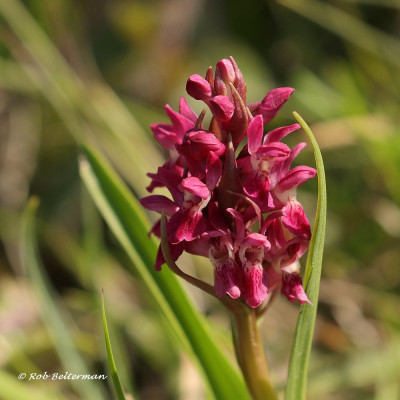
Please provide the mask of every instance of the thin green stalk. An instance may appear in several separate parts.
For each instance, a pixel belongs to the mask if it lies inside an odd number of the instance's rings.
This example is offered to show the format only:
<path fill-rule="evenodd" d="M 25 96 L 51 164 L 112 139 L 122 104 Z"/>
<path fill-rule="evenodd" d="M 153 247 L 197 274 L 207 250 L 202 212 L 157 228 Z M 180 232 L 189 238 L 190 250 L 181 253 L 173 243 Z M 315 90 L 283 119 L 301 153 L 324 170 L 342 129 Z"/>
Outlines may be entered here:
<path fill-rule="evenodd" d="M 259 329 L 257 325 L 257 321 L 256 310 L 244 306 L 232 314 L 232 327 L 236 354 L 240 367 L 242 371 L 248 388 L 251 393 L 254 400 L 277 400 L 277 395 L 269 379 L 269 370 L 264 351 L 261 337 Z"/>
<path fill-rule="evenodd" d="M 304 120 L 294 111 L 294 116 L 307 135 L 313 147 L 318 175 L 318 199 L 317 208 L 312 237 L 310 244 L 303 284 L 307 295 L 312 305 L 305 303 L 301 307 L 296 327 L 295 336 L 290 358 L 285 400 L 305 400 L 307 391 L 307 380 L 308 366 L 317 312 L 319 290 L 324 246 L 327 208 L 327 199 L 325 175 L 323 161 L 321 153 L 315 138 L 311 130 Z"/>
<path fill-rule="evenodd" d="M 35 234 L 35 213 L 39 203 L 39 199 L 35 197 L 31 197 L 23 213 L 20 246 L 20 251 L 22 263 L 25 272 L 29 278 L 35 293 L 42 315 L 43 320 L 53 341 L 63 367 L 67 370 L 87 375 L 91 372 L 84 359 L 77 350 L 69 326 L 69 317 L 58 303 L 57 295 L 55 294 L 51 284 L 44 272 L 44 268 L 38 255 L 38 249 Z M 88 399 L 94 398 L 97 400 L 105 399 L 105 395 L 101 386 L 90 380 L 80 381 L 72 379 L 71 384 L 74 388 L 81 398 Z"/>
<path fill-rule="evenodd" d="M 120 381 L 115 363 L 109 334 L 105 308 L 104 299 L 104 293 L 102 292 L 101 300 L 102 310 L 103 329 L 104 331 L 107 354 L 110 371 L 113 383 L 118 400 L 126 400 Z"/>

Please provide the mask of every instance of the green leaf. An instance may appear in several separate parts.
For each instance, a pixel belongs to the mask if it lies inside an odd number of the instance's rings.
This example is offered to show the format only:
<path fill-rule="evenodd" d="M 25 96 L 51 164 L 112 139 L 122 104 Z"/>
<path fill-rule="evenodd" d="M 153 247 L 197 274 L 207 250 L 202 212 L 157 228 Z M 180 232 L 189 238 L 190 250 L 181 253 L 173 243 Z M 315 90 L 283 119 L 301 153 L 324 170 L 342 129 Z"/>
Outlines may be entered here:
<path fill-rule="evenodd" d="M 324 166 L 321 153 L 317 143 L 309 127 L 301 117 L 297 113 L 293 113 L 296 119 L 308 136 L 313 148 L 315 157 L 318 175 L 318 202 L 312 237 L 307 260 L 304 282 L 306 293 L 313 305 L 304 303 L 301 307 L 296 327 L 294 342 L 291 353 L 286 391 L 286 400 L 306 400 L 306 391 L 308 364 L 311 348 L 316 316 L 322 263 L 326 223 L 327 201 L 325 175 Z"/>
<path fill-rule="evenodd" d="M 194 355 L 201 367 L 211 391 L 218 400 L 229 400 L 234 398 L 249 399 L 249 395 L 241 376 L 221 351 L 212 338 L 210 328 L 203 317 L 195 308 L 175 276 L 168 268 L 164 268 L 160 271 L 155 271 L 153 266 L 157 250 L 157 244 L 146 235 L 150 228 L 149 223 L 140 204 L 114 172 L 105 163 L 99 155 L 89 148 L 84 148 L 85 156 L 80 161 L 80 173 L 85 184 L 95 203 L 116 237 L 130 258 L 135 269 L 146 287 L 185 349 Z"/>
<path fill-rule="evenodd" d="M 108 361 L 111 375 L 114 386 L 118 399 L 119 400 L 126 400 L 119 378 L 118 374 L 114 360 L 108 329 L 105 309 L 104 298 L 104 293 L 102 293 L 101 301 L 102 305 L 102 316 L 104 333 L 107 353 Z"/>
<path fill-rule="evenodd" d="M 118 170 L 133 186 L 137 193 L 145 194 L 145 185 L 140 183 L 145 180 L 145 173 L 151 168 L 152 162 L 162 160 L 161 154 L 153 145 L 151 136 L 146 133 L 126 106 L 110 87 L 100 80 L 96 80 L 94 76 L 89 80 L 83 81 L 71 67 L 43 29 L 35 19 L 21 0 L 0 1 L 0 16 L 8 25 L 24 47 L 31 56 L 31 60 L 18 63 L 18 71 L 13 71 L 14 81 L 16 72 L 20 72 L 21 77 L 30 80 L 32 87 L 36 89 L 46 98 L 57 113 L 75 140 L 79 143 L 90 141 L 100 145 L 111 159 Z M 141 172 L 134 176 L 131 172 L 132 168 Z M 13 66 L 6 65 L 6 72 Z M 7 41 L 1 45 L 7 46 Z"/>
<path fill-rule="evenodd" d="M 37 244 L 35 238 L 35 224 L 34 215 L 39 203 L 38 198 L 32 197 L 29 201 L 24 212 L 22 223 L 21 242 L 20 248 L 22 265 L 26 274 L 29 278 L 35 291 L 45 325 L 51 336 L 63 367 L 68 371 L 79 374 L 92 375 L 81 355 L 77 350 L 69 331 L 69 318 L 60 305 L 56 294 L 44 271 L 44 269 L 38 256 Z M 71 384 L 74 388 L 81 398 L 95 398 L 100 400 L 105 398 L 104 394 L 99 384 L 90 380 L 71 380 Z"/>

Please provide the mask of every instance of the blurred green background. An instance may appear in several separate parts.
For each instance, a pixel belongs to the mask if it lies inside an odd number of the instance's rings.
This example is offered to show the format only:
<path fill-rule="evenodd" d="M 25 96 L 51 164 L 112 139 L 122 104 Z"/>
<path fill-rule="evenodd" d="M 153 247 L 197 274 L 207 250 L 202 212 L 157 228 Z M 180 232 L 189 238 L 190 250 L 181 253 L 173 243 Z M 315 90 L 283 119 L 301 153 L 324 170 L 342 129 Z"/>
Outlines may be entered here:
<path fill-rule="evenodd" d="M 107 373 L 99 300 L 101 288 L 105 290 L 109 323 L 121 379 L 136 399 L 173 399 L 196 400 L 207 398 L 207 391 L 193 363 L 182 351 L 149 298 L 139 278 L 126 267 L 130 262 L 97 212 L 79 177 L 78 164 L 81 143 L 89 142 L 101 151 L 138 196 L 144 196 L 148 179 L 144 173 L 156 170 L 164 156 L 150 134 L 149 123 L 166 121 L 162 106 L 167 103 L 176 109 L 190 73 L 204 74 L 208 66 L 232 54 L 242 71 L 248 86 L 248 102 L 258 101 L 273 87 L 290 86 L 297 90 L 271 126 L 294 123 L 290 112 L 296 109 L 311 126 L 324 156 L 328 189 L 327 238 L 314 347 L 310 368 L 309 398 L 331 400 L 363 399 L 400 400 L 400 29 L 400 2 L 396 0 L 282 0 L 278 1 L 186 0 L 0 0 L 0 383 L 0 399 L 113 399 L 111 381 L 17 381 L 18 373 L 65 372 L 80 373 L 80 365 L 95 374 Z M 290 348 L 299 307 L 280 297 L 261 322 L 265 345 L 274 381 L 280 388 L 284 385 Z M 30 195 L 39 196 L 37 236 L 42 267 L 27 272 L 21 248 L 21 221 L 25 205 Z M 229 320 L 220 305 L 196 289 L 187 288 L 199 309 L 208 316 L 223 347 L 231 351 Z M 311 221 L 316 205 L 316 180 L 306 183 L 299 194 Z M 207 261 L 184 258 L 181 263 L 187 271 L 210 280 L 213 274 Z M 307 148 L 297 162 L 313 165 L 313 154 Z M 71 356 L 62 346 L 70 340 L 76 350 Z M 306 138 L 298 132 L 289 139 L 290 145 Z M 61 313 L 63 320 L 54 319 L 54 312 Z M 191 103 L 198 112 L 201 105 Z"/>

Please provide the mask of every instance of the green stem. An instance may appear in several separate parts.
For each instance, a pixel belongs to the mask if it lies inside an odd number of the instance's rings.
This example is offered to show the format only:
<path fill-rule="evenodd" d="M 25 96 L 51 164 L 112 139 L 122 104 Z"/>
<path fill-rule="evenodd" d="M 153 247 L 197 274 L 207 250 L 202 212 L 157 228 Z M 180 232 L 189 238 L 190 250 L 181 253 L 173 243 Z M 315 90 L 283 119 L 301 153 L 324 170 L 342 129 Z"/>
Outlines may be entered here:
<path fill-rule="evenodd" d="M 237 358 L 249 390 L 254 400 L 277 400 L 277 395 L 269 379 L 269 371 L 262 343 L 260 332 L 258 328 L 256 314 L 255 310 L 246 307 L 242 307 L 232 314 L 232 324 L 235 349 Z"/>

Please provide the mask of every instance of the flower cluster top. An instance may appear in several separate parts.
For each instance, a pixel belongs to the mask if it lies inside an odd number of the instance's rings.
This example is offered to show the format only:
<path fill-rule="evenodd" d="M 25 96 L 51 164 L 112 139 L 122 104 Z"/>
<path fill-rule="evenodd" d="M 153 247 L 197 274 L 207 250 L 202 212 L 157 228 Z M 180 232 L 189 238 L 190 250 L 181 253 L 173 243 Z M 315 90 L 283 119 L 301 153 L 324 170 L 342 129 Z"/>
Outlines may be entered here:
<path fill-rule="evenodd" d="M 251 307 L 256 308 L 265 301 L 273 290 L 281 288 L 281 292 L 291 301 L 309 302 L 303 289 L 298 260 L 308 247 L 311 236 L 310 226 L 301 204 L 296 200 L 296 190 L 303 182 L 315 176 L 316 170 L 306 166 L 291 167 L 292 161 L 306 144 L 301 143 L 291 149 L 280 140 L 301 127 L 297 124 L 276 128 L 264 134 L 264 126 L 272 120 L 290 96 L 294 90 L 286 87 L 271 90 L 261 102 L 246 104 L 246 85 L 241 72 L 232 57 L 218 61 L 215 72 L 210 66 L 204 78 L 196 74 L 188 79 L 186 89 L 190 96 L 205 103 L 213 115 L 207 129 L 203 126 L 205 110 L 197 116 L 182 96 L 177 113 L 167 104 L 165 110 L 171 122 L 150 125 L 155 138 L 169 153 L 169 159 L 154 173 L 148 174 L 152 181 L 147 190 L 152 193 L 155 188 L 164 187 L 170 191 L 171 198 L 160 195 L 151 195 L 140 200 L 141 204 L 148 209 L 166 215 L 167 238 L 172 258 L 175 262 L 184 251 L 209 258 L 214 268 L 214 286 L 217 297 L 227 295 L 234 299 L 241 298 Z M 158 270 L 165 261 L 160 248 L 154 265 Z M 152 233 L 160 236 L 160 221 L 152 228 Z"/>

